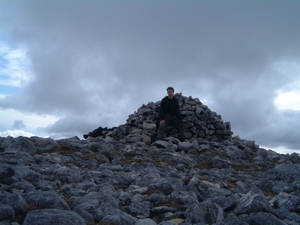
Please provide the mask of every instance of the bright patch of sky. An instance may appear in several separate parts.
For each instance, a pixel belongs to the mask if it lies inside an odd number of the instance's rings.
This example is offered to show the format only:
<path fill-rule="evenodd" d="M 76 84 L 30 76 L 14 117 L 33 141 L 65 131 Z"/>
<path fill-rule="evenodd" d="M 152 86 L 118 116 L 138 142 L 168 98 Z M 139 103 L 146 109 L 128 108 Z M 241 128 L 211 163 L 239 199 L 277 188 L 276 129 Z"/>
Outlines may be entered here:
<path fill-rule="evenodd" d="M 2 96 L 9 95 L 15 93 L 30 80 L 30 62 L 26 54 L 26 50 L 21 48 L 14 48 L 0 40 L 0 88 L 1 86 L 0 93 Z"/>
<path fill-rule="evenodd" d="M 271 150 L 281 154 L 289 154 L 296 153 L 300 154 L 300 151 L 297 149 L 289 149 L 283 146 L 275 147 L 270 148 L 265 146 L 260 146 L 260 147 L 265 149 L 267 150 Z"/>
<path fill-rule="evenodd" d="M 0 93 L 2 94 L 2 97 L 6 97 L 4 96 L 14 94 L 21 90 L 21 88 L 12 86 L 4 85 L 5 84 L 0 84 L 0 91 L 1 89 Z M 1 98 L 1 94 L 0 96 Z"/>
<path fill-rule="evenodd" d="M 10 95 L 16 94 L 18 92 L 22 91 L 22 88 L 30 81 L 31 75 L 31 65 L 29 60 L 26 54 L 26 50 L 22 48 L 14 48 L 3 41 L 0 40 L 0 98 L 4 98 Z M 46 127 L 54 123 L 59 119 L 55 117 L 47 115 L 42 116 L 34 114 L 27 114 L 16 110 L 10 109 L 5 110 L 1 108 L 0 113 L 1 122 L 0 120 L 0 136 L 4 137 L 9 136 L 16 137 L 20 136 L 24 136 L 28 137 L 36 135 L 43 136 L 40 132 L 40 127 Z M 20 127 L 16 127 L 16 124 L 21 124 L 24 125 Z"/>
<path fill-rule="evenodd" d="M 279 109 L 286 110 L 284 109 L 300 110 L 300 90 L 292 90 L 294 91 L 284 92 L 280 93 L 274 102 L 277 108 Z"/>
<path fill-rule="evenodd" d="M 278 94 L 276 100 L 275 98 L 274 103 L 278 109 L 283 110 L 300 110 L 300 66 L 299 62 L 294 61 L 290 62 L 286 61 L 281 61 L 283 62 L 277 63 L 273 66 L 275 70 L 286 75 L 287 76 L 291 76 L 295 77 L 295 78 L 294 82 L 287 87 L 284 87 L 284 89 L 278 90 Z"/>
<path fill-rule="evenodd" d="M 32 133 L 21 130 L 7 130 L 3 132 L 0 132 L 0 136 L 3 137 L 11 136 L 12 137 L 17 137 L 21 136 L 25 137 L 29 137 L 36 136 Z"/>
<path fill-rule="evenodd" d="M 0 119 L 1 117 L 0 126 L 0 136 L 5 137 L 9 135 L 14 137 L 21 136 L 46 136 L 46 134 L 40 133 L 40 128 L 46 127 L 54 123 L 59 119 L 53 116 L 45 115 L 44 116 L 33 114 L 26 114 L 15 110 L 9 109 L 7 110 L 0 110 Z M 16 124 L 22 124 L 22 126 L 16 126 Z M 18 129 L 22 127 L 22 130 Z"/>

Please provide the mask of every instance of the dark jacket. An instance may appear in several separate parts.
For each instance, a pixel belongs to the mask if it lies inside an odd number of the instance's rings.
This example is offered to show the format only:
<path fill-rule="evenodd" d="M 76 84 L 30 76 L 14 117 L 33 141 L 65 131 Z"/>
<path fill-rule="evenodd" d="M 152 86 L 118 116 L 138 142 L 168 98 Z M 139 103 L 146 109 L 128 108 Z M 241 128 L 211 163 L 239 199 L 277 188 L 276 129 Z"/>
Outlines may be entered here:
<path fill-rule="evenodd" d="M 176 119 L 182 120 L 182 117 L 179 110 L 179 105 L 178 100 L 175 96 L 171 99 L 168 98 L 168 95 L 161 100 L 159 115 L 160 120 L 165 120 L 167 115 L 175 116 L 178 118 Z"/>

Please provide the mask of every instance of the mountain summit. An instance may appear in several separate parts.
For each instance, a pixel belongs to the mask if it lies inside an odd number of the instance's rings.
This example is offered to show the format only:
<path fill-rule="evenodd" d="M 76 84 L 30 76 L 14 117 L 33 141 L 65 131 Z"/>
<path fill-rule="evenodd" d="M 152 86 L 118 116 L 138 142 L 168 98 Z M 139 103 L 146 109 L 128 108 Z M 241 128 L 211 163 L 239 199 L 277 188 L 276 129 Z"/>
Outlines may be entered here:
<path fill-rule="evenodd" d="M 172 127 L 168 127 L 166 136 L 163 140 L 153 141 L 156 131 L 159 106 L 160 101 L 143 105 L 127 118 L 126 123 L 111 130 L 104 130 L 98 137 L 88 137 L 84 140 L 74 137 L 57 140 L 36 137 L 0 138 L 0 224 L 29 225 L 51 224 L 62 225 L 206 225 L 269 225 L 274 224 L 291 225 L 300 224 L 300 158 L 298 154 L 283 155 L 259 147 L 254 141 L 244 140 L 232 135 L 230 122 L 223 122 L 221 117 L 201 103 L 199 99 L 175 94 L 179 101 L 182 115 L 186 121 L 185 132 L 186 140 L 180 141 L 177 137 L 177 131 Z"/>

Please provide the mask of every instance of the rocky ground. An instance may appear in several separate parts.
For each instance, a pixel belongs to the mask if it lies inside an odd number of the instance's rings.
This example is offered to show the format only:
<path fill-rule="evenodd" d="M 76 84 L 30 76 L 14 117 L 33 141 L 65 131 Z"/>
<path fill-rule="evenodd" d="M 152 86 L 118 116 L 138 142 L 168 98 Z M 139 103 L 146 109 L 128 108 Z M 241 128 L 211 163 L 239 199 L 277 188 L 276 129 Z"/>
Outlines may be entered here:
<path fill-rule="evenodd" d="M 36 225 L 40 224 L 73 225 L 92 224 L 111 225 L 202 225 L 206 224 L 223 225 L 293 225 L 300 224 L 300 156 L 295 153 L 285 155 L 261 148 L 253 141 L 240 139 L 237 135 L 233 138 L 230 123 L 224 123 L 219 115 L 211 111 L 197 99 L 176 95 L 180 99 L 181 111 L 187 121 L 185 132 L 187 139 L 181 143 L 176 137 L 176 131 L 170 126 L 165 140 L 153 141 L 155 133 L 159 102 L 141 106 L 136 112 L 129 116 L 126 124 L 119 126 L 112 132 L 105 133 L 99 137 L 82 140 L 76 137 L 58 140 L 36 137 L 0 138 L 0 225 Z"/>

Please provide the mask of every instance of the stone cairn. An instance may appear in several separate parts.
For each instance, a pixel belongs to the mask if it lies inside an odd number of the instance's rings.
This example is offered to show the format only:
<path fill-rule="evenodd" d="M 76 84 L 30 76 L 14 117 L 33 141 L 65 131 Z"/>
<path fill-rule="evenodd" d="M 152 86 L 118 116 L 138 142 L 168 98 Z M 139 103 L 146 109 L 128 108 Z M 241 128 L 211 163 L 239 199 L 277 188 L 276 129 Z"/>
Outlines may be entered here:
<path fill-rule="evenodd" d="M 181 143 L 176 137 L 177 133 L 172 126 L 168 128 L 167 136 L 163 140 L 155 141 L 151 140 L 155 135 L 159 102 L 142 105 L 137 111 L 128 117 L 126 124 L 120 125 L 112 131 L 105 131 L 101 136 L 82 139 L 75 137 L 57 140 L 35 137 L 0 138 L 0 225 L 163 225 L 300 225 L 300 154 L 281 154 L 259 147 L 254 141 L 244 140 L 237 136 L 233 137 L 229 123 L 223 123 L 221 117 L 202 104 L 199 100 L 177 94 L 186 124 L 185 133 L 187 139 Z"/>
<path fill-rule="evenodd" d="M 231 139 L 232 135 L 230 122 L 224 123 L 221 116 L 212 111 L 197 98 L 186 97 L 181 94 L 175 94 L 175 96 L 179 102 L 179 106 L 181 110 L 181 114 L 185 122 L 185 137 L 188 139 L 194 139 L 199 138 L 209 140 L 214 140 L 218 141 Z M 119 126 L 114 133 L 115 138 L 119 139 L 127 136 L 126 142 L 130 141 L 135 142 L 140 141 L 139 138 L 148 143 L 155 139 L 156 131 L 158 127 L 158 116 L 160 104 L 160 100 L 156 103 L 150 102 L 146 105 L 142 105 L 134 114 L 130 114 L 126 124 Z M 169 126 L 166 131 L 166 135 L 177 137 L 177 131 L 173 126 Z M 127 137 L 132 131 L 133 135 Z M 141 136 L 135 135 L 140 132 Z"/>

